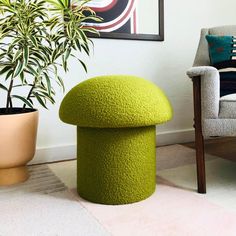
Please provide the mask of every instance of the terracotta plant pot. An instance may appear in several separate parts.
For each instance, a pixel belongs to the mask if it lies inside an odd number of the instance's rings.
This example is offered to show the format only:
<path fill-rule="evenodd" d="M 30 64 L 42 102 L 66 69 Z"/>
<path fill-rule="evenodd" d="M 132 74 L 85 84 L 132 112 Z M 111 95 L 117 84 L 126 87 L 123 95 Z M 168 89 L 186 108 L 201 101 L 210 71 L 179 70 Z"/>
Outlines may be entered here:
<path fill-rule="evenodd" d="M 4 110 L 3 107 L 0 111 L 0 186 L 16 184 L 24 181 L 28 179 L 29 175 L 26 165 L 34 156 L 36 147 L 36 141 L 38 121 L 38 111 L 33 109 L 25 109 L 25 113 L 19 112 L 23 109 L 13 108 L 11 114 L 4 114 Z"/>

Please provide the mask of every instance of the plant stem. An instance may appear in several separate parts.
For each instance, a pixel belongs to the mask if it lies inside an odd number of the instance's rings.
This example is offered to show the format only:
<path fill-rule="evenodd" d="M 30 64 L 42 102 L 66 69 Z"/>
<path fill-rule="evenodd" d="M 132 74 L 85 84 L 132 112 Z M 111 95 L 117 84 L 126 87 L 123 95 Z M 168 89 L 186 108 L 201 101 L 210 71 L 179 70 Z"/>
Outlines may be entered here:
<path fill-rule="evenodd" d="M 26 100 L 30 100 L 29 99 L 35 87 L 37 79 L 35 79 L 34 83 L 31 88 L 26 98 Z M 26 104 L 24 104 L 23 107 L 24 110 L 26 108 Z"/>
<path fill-rule="evenodd" d="M 13 78 L 11 78 L 11 80 L 8 91 L 7 96 L 6 109 L 6 113 L 10 112 L 9 111 L 9 107 L 12 108 L 12 104 L 11 93 L 13 86 Z"/>

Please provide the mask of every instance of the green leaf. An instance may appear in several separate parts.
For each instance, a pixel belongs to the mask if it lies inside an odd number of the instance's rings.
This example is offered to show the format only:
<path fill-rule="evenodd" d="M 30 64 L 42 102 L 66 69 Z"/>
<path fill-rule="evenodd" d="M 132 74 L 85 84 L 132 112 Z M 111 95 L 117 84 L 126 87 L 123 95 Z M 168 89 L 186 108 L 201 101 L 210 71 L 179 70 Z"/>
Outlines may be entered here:
<path fill-rule="evenodd" d="M 57 55 L 59 51 L 59 48 L 57 48 L 53 51 L 52 55 L 51 62 L 53 62 L 57 59 Z"/>
<path fill-rule="evenodd" d="M 22 61 L 18 60 L 14 70 L 13 77 L 14 78 L 18 76 L 23 70 L 24 68 L 24 63 L 23 65 Z"/>
<path fill-rule="evenodd" d="M 67 62 L 65 59 L 64 55 L 62 58 L 63 68 L 66 73 L 68 71 Z"/>
<path fill-rule="evenodd" d="M 86 44 L 87 41 L 87 37 L 84 32 L 80 29 L 78 30 L 77 30 L 82 39 Z"/>
<path fill-rule="evenodd" d="M 88 32 L 94 34 L 99 35 L 99 33 L 96 29 L 90 28 L 83 28 L 84 33 L 85 32 Z"/>
<path fill-rule="evenodd" d="M 89 49 L 87 45 L 81 45 L 81 46 L 88 56 L 89 56 L 90 52 L 89 54 Z"/>
<path fill-rule="evenodd" d="M 66 50 L 65 57 L 65 61 L 67 61 L 68 57 L 69 57 L 71 52 L 71 48 L 69 48 Z"/>
<path fill-rule="evenodd" d="M 38 73 L 33 69 L 35 68 L 31 67 L 28 63 L 27 68 L 32 75 L 36 77 L 38 76 Z"/>
<path fill-rule="evenodd" d="M 34 59 L 40 60 L 44 62 L 50 61 L 48 60 L 49 59 L 45 57 L 41 52 L 35 51 L 30 55 L 32 55 L 36 58 Z"/>
<path fill-rule="evenodd" d="M 49 101 L 53 104 L 55 104 L 55 101 L 52 96 L 51 96 L 47 93 L 43 91 L 37 91 L 39 95 L 43 97 Z"/>
<path fill-rule="evenodd" d="M 104 21 L 102 20 L 104 19 L 98 16 L 94 16 L 90 15 L 91 16 L 88 16 L 81 18 L 81 21 L 87 21 L 85 22 L 91 21 L 100 22 Z"/>
<path fill-rule="evenodd" d="M 34 85 L 32 84 L 16 84 L 12 86 L 14 87 L 12 88 L 22 87 L 26 87 L 27 86 L 32 87 Z"/>
<path fill-rule="evenodd" d="M 13 57 L 13 62 L 14 62 L 21 56 L 22 52 L 21 50 L 18 50 Z"/>
<path fill-rule="evenodd" d="M 31 35 L 30 38 L 31 41 L 33 45 L 37 48 L 38 48 L 38 44 L 36 39 L 35 36 Z"/>
<path fill-rule="evenodd" d="M 4 66 L 0 72 L 0 76 L 1 75 L 7 72 L 11 69 L 12 69 L 12 66 L 5 66 L 5 68 Z"/>
<path fill-rule="evenodd" d="M 81 64 L 86 72 L 87 74 L 87 68 L 85 64 L 82 60 L 78 59 Z"/>
<path fill-rule="evenodd" d="M 45 103 L 37 92 L 34 92 L 33 94 L 36 98 L 37 100 L 40 104 L 40 106 L 41 104 L 44 108 L 49 109 L 47 108 Z"/>
<path fill-rule="evenodd" d="M 23 50 L 24 66 L 25 64 L 25 67 L 28 63 L 29 55 L 29 47 L 27 46 L 25 46 Z"/>
<path fill-rule="evenodd" d="M 13 74 L 13 70 L 10 70 L 7 74 L 5 78 L 5 80 L 8 80 L 11 75 Z"/>
<path fill-rule="evenodd" d="M 44 74 L 47 84 L 47 88 L 49 96 L 51 95 L 51 82 L 49 77 L 47 73 L 46 72 L 42 73 Z"/>
<path fill-rule="evenodd" d="M 24 97 L 16 95 L 12 95 L 13 98 L 16 98 L 22 101 L 24 101 L 22 102 L 31 108 L 33 108 L 32 103 L 30 102 Z"/>
<path fill-rule="evenodd" d="M 78 50 L 81 51 L 81 47 L 80 42 L 78 39 L 75 39 L 75 42 Z"/>
<path fill-rule="evenodd" d="M 63 91 L 63 94 L 65 92 L 65 88 L 63 80 L 60 76 L 57 76 L 58 84 L 62 87 Z"/>
<path fill-rule="evenodd" d="M 4 89 L 2 90 L 8 91 L 8 90 L 4 85 L 0 83 L 0 89 Z"/>
<path fill-rule="evenodd" d="M 24 72 L 21 72 L 20 74 L 20 78 L 23 84 L 25 81 Z"/>

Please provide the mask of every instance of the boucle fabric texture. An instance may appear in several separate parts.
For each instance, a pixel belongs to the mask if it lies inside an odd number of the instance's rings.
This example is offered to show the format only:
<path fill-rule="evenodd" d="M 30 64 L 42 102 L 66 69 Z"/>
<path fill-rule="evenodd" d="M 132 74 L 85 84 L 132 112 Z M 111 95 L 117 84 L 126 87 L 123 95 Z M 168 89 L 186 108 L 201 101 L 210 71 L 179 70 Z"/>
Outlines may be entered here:
<path fill-rule="evenodd" d="M 236 94 L 232 94 L 228 95 L 221 97 L 220 102 L 220 109 L 219 118 L 225 118 L 232 119 L 236 119 Z"/>
<path fill-rule="evenodd" d="M 77 128 L 77 139 L 78 143 L 77 150 L 78 155 L 77 164 L 78 171 L 77 172 L 78 177 L 77 182 L 78 192 L 81 197 L 93 202 L 105 204 L 125 204 L 139 201 L 148 197 L 154 192 L 155 188 L 156 157 L 155 150 L 155 126 L 148 127 L 128 128 L 117 129 L 117 128 L 106 129 L 96 128 Z"/>
<path fill-rule="evenodd" d="M 114 75 L 112 76 L 102 76 L 93 78 L 85 81 L 79 84 L 70 91 L 65 97 L 62 102 L 59 113 L 61 120 L 67 123 L 77 125 L 81 127 L 89 127 L 106 128 L 131 127 L 148 126 L 166 122 L 172 118 L 172 109 L 168 100 L 162 90 L 153 83 L 144 79 L 133 76 L 119 75 Z"/>
<path fill-rule="evenodd" d="M 194 67 L 190 68 L 187 72 L 187 74 L 190 78 L 194 79 L 194 77 L 200 76 L 201 78 L 201 98 L 202 114 L 202 119 L 209 118 L 213 119 L 218 118 L 219 110 L 220 89 L 219 77 L 219 73 L 216 68 L 209 66 L 200 66 L 198 67 Z"/>
<path fill-rule="evenodd" d="M 155 144 L 156 140 L 155 125 L 170 120 L 172 116 L 172 109 L 170 104 L 164 93 L 154 84 L 144 79 L 132 76 L 122 75 L 116 75 L 114 76 L 102 76 L 93 78 L 85 81 L 79 84 L 70 91 L 65 97 L 62 102 L 59 113 L 61 120 L 67 123 L 77 125 L 77 152 L 78 172 L 77 189 L 80 196 L 93 202 L 105 204 L 125 204 L 139 201 L 144 199 L 151 195 L 155 189 Z"/>

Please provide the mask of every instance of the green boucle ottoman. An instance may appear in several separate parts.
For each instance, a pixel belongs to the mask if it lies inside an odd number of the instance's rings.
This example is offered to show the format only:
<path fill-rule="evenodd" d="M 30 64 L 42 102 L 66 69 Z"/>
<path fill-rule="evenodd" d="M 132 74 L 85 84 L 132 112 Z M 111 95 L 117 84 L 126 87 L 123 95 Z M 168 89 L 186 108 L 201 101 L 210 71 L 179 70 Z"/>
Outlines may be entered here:
<path fill-rule="evenodd" d="M 105 204 L 125 204 L 140 201 L 150 196 L 155 190 L 155 174 L 156 170 L 155 143 L 155 125 L 170 120 L 172 116 L 172 109 L 168 100 L 162 91 L 154 84 L 144 79 L 132 76 L 118 75 L 114 76 L 102 76 L 93 78 L 85 81 L 79 84 L 70 91 L 65 97 L 62 102 L 59 113 L 61 120 L 67 123 L 77 125 L 77 188 L 80 196 L 90 201 Z"/>

